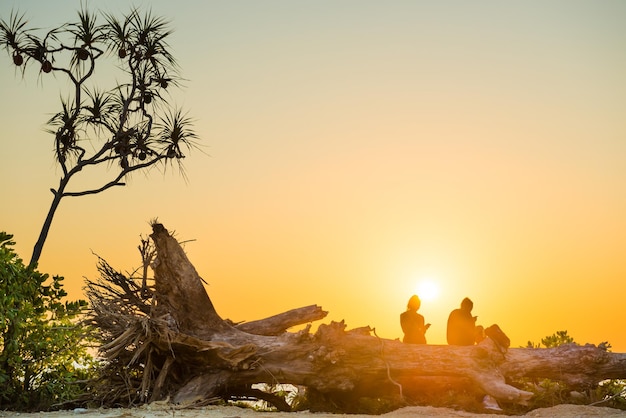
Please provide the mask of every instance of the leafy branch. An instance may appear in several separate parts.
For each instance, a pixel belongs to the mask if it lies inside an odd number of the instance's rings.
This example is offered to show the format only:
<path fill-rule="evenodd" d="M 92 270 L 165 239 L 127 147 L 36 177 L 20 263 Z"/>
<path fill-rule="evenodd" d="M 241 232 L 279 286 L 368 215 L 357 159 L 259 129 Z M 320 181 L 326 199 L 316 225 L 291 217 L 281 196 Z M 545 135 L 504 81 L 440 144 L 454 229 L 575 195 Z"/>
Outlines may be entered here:
<path fill-rule="evenodd" d="M 179 69 L 168 42 L 172 33 L 166 20 L 149 12 L 142 14 L 135 8 L 120 19 L 110 14 L 99 15 L 81 8 L 75 22 L 67 23 L 46 32 L 30 27 L 23 14 L 12 12 L 8 20 L 0 20 L 0 48 L 6 50 L 24 77 L 26 66 L 39 67 L 39 76 L 43 78 L 48 74 L 57 74 L 68 79 L 71 87 L 66 98 L 61 98 L 61 110 L 49 118 L 47 132 L 53 136 L 55 158 L 62 172 L 58 187 L 52 189 L 53 200 L 34 249 L 30 264 L 34 266 L 38 261 L 54 215 L 62 198 L 97 194 L 115 186 L 125 186 L 124 179 L 133 172 L 176 162 L 181 167 L 187 151 L 198 147 L 198 138 L 192 127 L 192 120 L 168 102 L 168 88 L 180 86 Z M 103 58 L 112 59 L 123 74 L 123 81 L 106 90 L 97 89 L 90 83 Z M 108 166 L 108 179 L 103 179 L 101 185 L 84 190 L 68 191 L 70 180 L 83 171 L 104 164 Z"/>

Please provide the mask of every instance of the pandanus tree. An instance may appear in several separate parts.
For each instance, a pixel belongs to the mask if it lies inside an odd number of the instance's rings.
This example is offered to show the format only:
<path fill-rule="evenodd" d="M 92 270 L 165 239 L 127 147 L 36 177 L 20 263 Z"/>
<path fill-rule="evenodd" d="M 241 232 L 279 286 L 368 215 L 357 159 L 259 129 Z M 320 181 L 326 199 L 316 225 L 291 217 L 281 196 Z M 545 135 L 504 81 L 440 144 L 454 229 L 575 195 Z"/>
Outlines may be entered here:
<path fill-rule="evenodd" d="M 55 158 L 62 171 L 58 186 L 52 189 L 53 199 L 32 254 L 30 265 L 35 265 L 39 259 L 56 211 L 63 197 L 73 197 L 99 193 L 116 186 L 126 185 L 124 181 L 132 172 L 158 166 L 163 168 L 170 164 L 181 165 L 186 152 L 196 147 L 198 138 L 192 127 L 192 121 L 183 111 L 169 104 L 171 86 L 180 87 L 179 69 L 167 42 L 171 32 L 167 21 L 148 12 L 142 14 L 135 8 L 119 19 L 108 13 L 95 13 L 84 9 L 79 11 L 76 21 L 44 32 L 30 28 L 23 14 L 13 12 L 8 20 L 0 20 L 0 44 L 8 53 L 24 77 L 28 66 L 36 66 L 43 83 L 46 77 L 66 78 L 70 82 L 67 96 L 61 99 L 60 110 L 47 123 L 49 132 L 53 138 Z M 70 190 L 70 181 L 80 174 L 99 167 L 108 167 L 100 183 L 87 189 Z M 104 63 L 114 59 L 116 65 L 110 68 L 121 73 L 123 82 L 117 82 L 107 90 L 94 87 L 96 70 L 108 71 Z"/>

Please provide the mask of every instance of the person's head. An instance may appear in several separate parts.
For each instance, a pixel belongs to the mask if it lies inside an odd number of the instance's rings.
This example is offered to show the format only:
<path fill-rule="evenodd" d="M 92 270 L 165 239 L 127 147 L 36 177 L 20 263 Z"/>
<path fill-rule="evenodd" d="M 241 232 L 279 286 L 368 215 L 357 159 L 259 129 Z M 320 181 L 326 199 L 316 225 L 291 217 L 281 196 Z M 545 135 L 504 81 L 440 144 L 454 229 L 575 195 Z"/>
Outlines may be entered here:
<path fill-rule="evenodd" d="M 412 295 L 414 296 L 411 296 L 408 302 L 407 307 L 408 310 L 417 310 L 420 308 L 421 304 L 421 302 L 418 296 L 416 295 Z"/>
<path fill-rule="evenodd" d="M 465 310 L 466 311 L 471 312 L 473 308 L 473 302 L 467 297 L 463 299 L 461 303 L 461 309 Z"/>

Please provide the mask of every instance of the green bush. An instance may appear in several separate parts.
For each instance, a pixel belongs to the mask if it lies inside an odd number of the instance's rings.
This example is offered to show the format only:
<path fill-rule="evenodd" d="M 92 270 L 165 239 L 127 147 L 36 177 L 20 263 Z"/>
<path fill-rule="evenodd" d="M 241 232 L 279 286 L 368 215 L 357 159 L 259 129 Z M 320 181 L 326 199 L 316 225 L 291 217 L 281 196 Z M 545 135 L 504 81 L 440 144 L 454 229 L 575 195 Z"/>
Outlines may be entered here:
<path fill-rule="evenodd" d="M 86 327 L 79 323 L 78 319 L 87 305 L 87 301 L 62 302 L 67 294 L 63 287 L 63 277 L 56 276 L 49 280 L 49 276 L 26 266 L 13 250 L 13 236 L 0 231 L 0 410 L 47 410 L 75 398 L 85 390 L 84 383 L 96 364 L 88 351 L 89 338 Z"/>
<path fill-rule="evenodd" d="M 540 348 L 542 344 L 547 348 L 552 348 L 567 344 L 573 343 L 576 344 L 573 338 L 569 335 L 567 330 L 562 330 L 557 332 L 550 336 L 547 336 L 541 340 L 541 344 L 534 343 L 529 340 L 527 344 L 527 348 Z"/>
<path fill-rule="evenodd" d="M 571 388 L 565 383 L 548 379 L 522 378 L 510 383 L 520 388 L 535 393 L 528 407 L 511 406 L 506 408 L 506 412 L 523 413 L 535 408 L 546 407 L 567 403 L 574 404 L 599 405 L 622 409 L 626 409 L 626 381 L 618 379 L 602 381 L 598 384 L 583 388 Z M 543 338 L 539 344 L 528 340 L 527 349 L 554 348 L 567 344 L 577 344 L 569 334 L 567 330 L 561 330 Z M 602 342 L 597 347 L 610 352 L 611 345 L 607 342 Z"/>

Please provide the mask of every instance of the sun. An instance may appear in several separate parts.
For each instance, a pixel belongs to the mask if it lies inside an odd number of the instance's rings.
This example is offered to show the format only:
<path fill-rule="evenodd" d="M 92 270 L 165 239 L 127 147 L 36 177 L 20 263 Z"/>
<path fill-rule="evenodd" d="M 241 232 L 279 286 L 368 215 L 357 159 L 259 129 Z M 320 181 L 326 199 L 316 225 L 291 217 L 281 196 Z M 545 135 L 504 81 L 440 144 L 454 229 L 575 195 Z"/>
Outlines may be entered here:
<path fill-rule="evenodd" d="M 416 290 L 417 294 L 421 300 L 426 301 L 432 301 L 437 299 L 439 295 L 440 291 L 439 287 L 435 280 L 431 278 L 424 278 L 419 281 L 416 285 Z"/>

